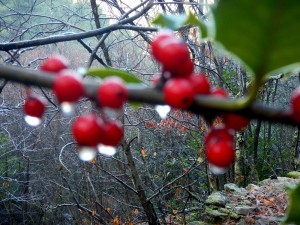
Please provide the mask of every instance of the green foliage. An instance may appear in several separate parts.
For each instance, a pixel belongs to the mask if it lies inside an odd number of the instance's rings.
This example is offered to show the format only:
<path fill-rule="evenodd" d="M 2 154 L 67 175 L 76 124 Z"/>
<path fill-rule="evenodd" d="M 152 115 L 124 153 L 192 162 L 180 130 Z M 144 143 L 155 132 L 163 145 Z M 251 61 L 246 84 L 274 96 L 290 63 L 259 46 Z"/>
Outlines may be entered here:
<path fill-rule="evenodd" d="M 205 24 L 201 21 L 194 15 L 191 13 L 187 14 L 189 15 L 184 14 L 178 15 L 169 15 L 161 14 L 156 17 L 152 22 L 154 24 L 159 26 L 163 28 L 167 28 L 172 30 L 176 30 L 180 28 L 185 25 L 190 25 L 199 27 L 200 30 L 202 35 L 202 38 L 206 38 L 208 35 L 208 28 L 206 24 Z"/>
<path fill-rule="evenodd" d="M 300 213 L 299 215 L 300 209 L 300 203 L 299 205 L 300 199 L 300 184 L 297 185 L 297 186 L 293 188 L 289 188 L 288 193 L 289 191 L 289 204 L 287 216 L 283 224 L 286 224 L 293 223 L 296 225 L 300 225 Z"/>
<path fill-rule="evenodd" d="M 142 80 L 141 80 L 131 73 L 120 70 L 109 68 L 91 68 L 93 69 L 89 69 L 86 73 L 88 75 L 98 77 L 102 79 L 103 79 L 110 76 L 117 76 L 121 78 L 127 83 L 142 83 Z"/>
<path fill-rule="evenodd" d="M 300 33 L 299 29 L 300 25 L 300 1 L 296 0 L 292 0 L 284 2 L 277 0 L 254 1 L 250 0 L 228 0 L 224 1 L 219 1 L 218 7 L 214 10 L 214 14 L 216 25 L 216 40 L 222 44 L 228 50 L 236 55 L 246 63 L 258 79 L 275 70 L 300 62 Z M 295 67 L 289 67 L 290 70 Z"/>

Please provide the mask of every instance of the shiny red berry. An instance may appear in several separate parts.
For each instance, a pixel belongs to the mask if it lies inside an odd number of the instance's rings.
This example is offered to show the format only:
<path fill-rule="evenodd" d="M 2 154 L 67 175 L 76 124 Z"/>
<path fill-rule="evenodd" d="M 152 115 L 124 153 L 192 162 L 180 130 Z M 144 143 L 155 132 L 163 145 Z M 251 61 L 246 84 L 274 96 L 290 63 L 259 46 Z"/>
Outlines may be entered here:
<path fill-rule="evenodd" d="M 206 135 L 205 137 L 205 141 L 204 142 L 206 146 L 212 144 L 216 143 L 220 141 L 224 141 L 233 142 L 234 140 L 234 136 L 231 130 L 230 130 L 225 127 L 215 127 L 211 129 L 210 129 Z"/>
<path fill-rule="evenodd" d="M 151 48 L 153 57 L 157 60 L 158 60 L 159 62 L 162 57 L 161 51 L 166 45 L 167 44 L 171 41 L 177 40 L 173 33 L 169 32 L 164 32 L 158 35 L 157 35 L 151 43 Z"/>
<path fill-rule="evenodd" d="M 171 77 L 185 77 L 189 75 L 193 72 L 194 68 L 194 65 L 191 59 L 186 60 L 184 63 L 183 62 L 181 66 L 176 69 L 169 69 L 170 73 L 171 71 Z M 164 68 L 165 71 L 168 71 L 168 69 L 166 69 Z"/>
<path fill-rule="evenodd" d="M 27 99 L 26 99 L 23 107 L 24 113 L 29 116 L 34 117 L 41 118 L 43 115 L 45 111 L 45 105 L 44 101 L 40 98 L 36 96 L 31 96 Z"/>
<path fill-rule="evenodd" d="M 189 75 L 193 70 L 193 63 L 191 62 L 189 50 L 187 46 L 184 42 L 179 41 L 175 40 L 177 41 L 170 41 L 165 47 L 161 49 L 161 53 L 159 62 L 162 64 L 164 72 L 165 71 L 167 71 L 171 73 L 171 77 L 184 77 Z"/>
<path fill-rule="evenodd" d="M 54 56 L 47 58 L 49 59 L 44 60 L 40 67 L 41 70 L 47 72 L 51 72 L 56 73 L 64 69 L 68 68 L 69 63 L 67 59 L 65 57 L 58 55 L 54 55 Z"/>
<path fill-rule="evenodd" d="M 188 75 L 188 80 L 190 81 L 194 89 L 195 93 L 195 94 L 204 95 L 210 94 L 210 84 L 208 80 L 204 74 L 196 74 L 194 73 L 189 76 Z"/>
<path fill-rule="evenodd" d="M 165 102 L 171 106 L 172 107 L 180 109 L 186 109 L 191 106 L 194 101 L 194 93 L 195 95 L 193 88 L 191 84 L 187 79 L 181 78 L 173 78 L 169 80 L 168 80 L 165 85 L 163 90 L 164 98 Z"/>
<path fill-rule="evenodd" d="M 295 120 L 300 122 L 300 87 L 297 87 L 292 93 L 290 101 L 291 105 L 292 112 L 292 116 Z"/>
<path fill-rule="evenodd" d="M 69 70 L 64 70 L 60 72 L 59 73 L 54 82 L 53 87 L 54 94 L 56 95 L 57 99 L 60 103 L 63 102 L 75 102 L 79 100 L 84 94 L 84 87 L 80 79 L 78 79 L 78 75 L 75 71 Z"/>
<path fill-rule="evenodd" d="M 114 121 L 110 121 L 103 124 L 104 135 L 103 137 L 102 144 L 110 146 L 117 146 L 122 140 L 124 135 L 124 131 L 122 126 L 118 123 Z"/>
<path fill-rule="evenodd" d="M 240 115 L 231 113 L 227 113 L 229 114 L 224 114 L 223 117 L 224 121 L 224 125 L 229 129 L 234 129 L 232 130 L 240 131 L 244 128 L 248 126 L 250 122 L 250 120 Z"/>
<path fill-rule="evenodd" d="M 77 142 L 79 146 L 85 146 L 94 147 L 101 143 L 103 136 L 104 132 L 102 127 L 97 118 L 96 115 L 92 114 L 87 114 L 79 117 L 75 120 L 72 126 L 72 133 L 75 140 Z"/>
<path fill-rule="evenodd" d="M 104 79 L 102 83 L 99 87 L 97 93 L 99 104 L 103 107 L 107 107 L 115 109 L 121 109 L 124 104 L 128 98 L 128 92 L 124 83 L 120 78 L 116 77 L 109 77 L 105 79 Z"/>
<path fill-rule="evenodd" d="M 218 142 L 213 144 L 209 144 L 206 149 L 206 157 L 208 162 L 213 165 L 219 167 L 225 168 L 230 166 L 234 161 L 235 155 L 232 142 L 227 141 L 220 141 Z"/>

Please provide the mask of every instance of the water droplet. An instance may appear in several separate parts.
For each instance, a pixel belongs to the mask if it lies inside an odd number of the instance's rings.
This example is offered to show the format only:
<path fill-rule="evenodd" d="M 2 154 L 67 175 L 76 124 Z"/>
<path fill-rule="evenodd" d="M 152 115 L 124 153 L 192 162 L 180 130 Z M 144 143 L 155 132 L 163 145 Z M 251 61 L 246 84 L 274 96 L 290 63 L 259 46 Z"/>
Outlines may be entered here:
<path fill-rule="evenodd" d="M 104 145 L 103 144 L 99 144 L 101 145 L 98 145 L 98 149 L 99 153 L 105 156 L 110 157 L 116 154 L 116 147 Z"/>
<path fill-rule="evenodd" d="M 81 79 L 82 79 L 83 75 L 86 74 L 87 70 L 87 69 L 83 67 L 79 67 L 77 70 L 78 78 Z"/>
<path fill-rule="evenodd" d="M 156 104 L 155 109 L 161 118 L 161 119 L 165 119 L 170 111 L 171 109 L 172 108 L 168 105 L 157 105 Z"/>
<path fill-rule="evenodd" d="M 27 124 L 31 126 L 35 127 L 41 124 L 42 120 L 41 118 L 29 116 L 30 115 L 25 115 L 24 119 Z"/>
<path fill-rule="evenodd" d="M 73 104 L 69 102 L 62 102 L 60 106 L 62 111 L 65 116 L 72 116 L 74 113 L 74 104 Z"/>
<path fill-rule="evenodd" d="M 227 170 L 229 168 L 225 167 L 219 167 L 212 164 L 209 164 L 209 168 L 212 173 L 216 175 L 220 175 L 224 174 Z"/>
<path fill-rule="evenodd" d="M 96 148 L 84 146 L 79 149 L 78 155 L 80 159 L 80 160 L 84 161 L 88 161 L 93 160 L 96 156 L 96 152 L 97 154 Z"/>

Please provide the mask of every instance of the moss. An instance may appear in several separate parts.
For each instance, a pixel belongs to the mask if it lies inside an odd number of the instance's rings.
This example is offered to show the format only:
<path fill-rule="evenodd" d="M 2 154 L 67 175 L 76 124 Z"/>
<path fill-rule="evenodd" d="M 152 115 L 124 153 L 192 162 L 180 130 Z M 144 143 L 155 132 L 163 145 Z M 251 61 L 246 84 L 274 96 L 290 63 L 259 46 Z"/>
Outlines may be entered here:
<path fill-rule="evenodd" d="M 294 171 L 292 171 L 288 173 L 287 176 L 287 177 L 296 179 L 300 179 L 300 172 Z"/>

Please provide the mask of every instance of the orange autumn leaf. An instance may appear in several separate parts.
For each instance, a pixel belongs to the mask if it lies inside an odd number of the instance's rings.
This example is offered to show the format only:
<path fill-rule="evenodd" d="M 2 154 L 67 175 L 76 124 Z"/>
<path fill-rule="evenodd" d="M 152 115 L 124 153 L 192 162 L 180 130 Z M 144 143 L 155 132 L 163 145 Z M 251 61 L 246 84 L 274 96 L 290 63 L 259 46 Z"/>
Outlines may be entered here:
<path fill-rule="evenodd" d="M 203 158 L 202 157 L 198 157 L 197 161 L 200 163 L 204 162 L 203 161 Z"/>
<path fill-rule="evenodd" d="M 205 131 L 205 125 L 203 123 L 200 129 L 201 131 Z"/>
<path fill-rule="evenodd" d="M 113 223 L 115 225 L 119 225 L 120 223 L 118 216 L 118 215 L 114 218 Z"/>
<path fill-rule="evenodd" d="M 134 212 L 135 216 L 136 215 L 139 213 L 138 209 L 135 209 Z"/>
<path fill-rule="evenodd" d="M 264 205 L 267 206 L 274 206 L 274 202 L 264 199 L 263 202 Z"/>
<path fill-rule="evenodd" d="M 199 152 L 201 154 L 204 152 L 202 147 L 201 149 L 200 147 Z"/>
<path fill-rule="evenodd" d="M 134 225 L 131 221 L 129 224 L 130 225 Z"/>
<path fill-rule="evenodd" d="M 255 223 L 255 219 L 251 217 L 247 216 L 245 220 L 248 224 L 254 224 Z"/>
<path fill-rule="evenodd" d="M 180 197 L 179 196 L 182 191 L 182 189 L 180 188 L 176 188 L 175 195 L 176 197 Z"/>
<path fill-rule="evenodd" d="M 173 214 L 175 215 L 179 212 L 177 210 L 172 210 Z"/>
<path fill-rule="evenodd" d="M 96 210 L 92 210 L 92 215 L 95 216 L 96 214 Z"/>
<path fill-rule="evenodd" d="M 109 213 L 111 209 L 109 208 L 104 209 Z"/>
<path fill-rule="evenodd" d="M 147 156 L 146 152 L 144 148 L 142 148 L 141 153 L 143 158 L 145 158 Z"/>
<path fill-rule="evenodd" d="M 213 122 L 213 126 L 216 126 L 222 123 L 223 121 L 221 117 L 216 117 L 216 118 Z"/>

